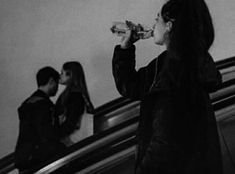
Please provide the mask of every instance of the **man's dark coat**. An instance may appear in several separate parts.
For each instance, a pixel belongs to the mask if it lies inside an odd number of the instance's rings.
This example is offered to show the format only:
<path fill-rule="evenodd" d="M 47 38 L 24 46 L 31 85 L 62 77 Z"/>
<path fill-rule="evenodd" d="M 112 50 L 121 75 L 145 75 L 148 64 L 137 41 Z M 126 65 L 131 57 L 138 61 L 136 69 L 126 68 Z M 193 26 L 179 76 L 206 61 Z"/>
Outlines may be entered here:
<path fill-rule="evenodd" d="M 53 125 L 52 115 L 54 111 L 54 104 L 50 100 L 48 96 L 41 90 L 37 90 L 27 99 L 22 104 L 18 109 L 18 113 L 20 122 L 19 129 L 19 135 L 16 146 L 15 151 L 15 163 L 17 168 L 21 170 L 32 168 L 45 161 L 51 158 L 56 154 L 62 150 L 64 146 L 59 142 L 59 138 L 54 130 Z"/>

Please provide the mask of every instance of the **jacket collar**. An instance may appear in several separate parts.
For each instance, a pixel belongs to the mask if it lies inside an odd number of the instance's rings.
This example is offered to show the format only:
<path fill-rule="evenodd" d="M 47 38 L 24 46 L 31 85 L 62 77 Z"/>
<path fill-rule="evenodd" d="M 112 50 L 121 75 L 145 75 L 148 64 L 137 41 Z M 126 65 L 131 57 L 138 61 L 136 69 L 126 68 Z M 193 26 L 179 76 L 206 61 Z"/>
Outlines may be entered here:
<path fill-rule="evenodd" d="M 41 97 L 48 99 L 49 99 L 49 97 L 46 93 L 39 89 L 37 91 L 36 90 L 32 96 L 36 96 Z"/>

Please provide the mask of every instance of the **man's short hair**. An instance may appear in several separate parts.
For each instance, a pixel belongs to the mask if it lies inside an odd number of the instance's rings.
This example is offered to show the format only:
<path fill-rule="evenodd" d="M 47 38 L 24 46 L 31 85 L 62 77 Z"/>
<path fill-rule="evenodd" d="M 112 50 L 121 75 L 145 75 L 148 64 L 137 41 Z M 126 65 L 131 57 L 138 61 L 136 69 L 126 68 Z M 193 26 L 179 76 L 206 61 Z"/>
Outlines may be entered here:
<path fill-rule="evenodd" d="M 42 86 L 46 85 L 49 81 L 50 78 L 52 78 L 57 82 L 59 81 L 59 77 L 60 77 L 59 73 L 53 68 L 49 66 L 45 67 L 44 67 L 39 70 L 36 75 L 36 78 L 38 87 L 41 86 Z"/>

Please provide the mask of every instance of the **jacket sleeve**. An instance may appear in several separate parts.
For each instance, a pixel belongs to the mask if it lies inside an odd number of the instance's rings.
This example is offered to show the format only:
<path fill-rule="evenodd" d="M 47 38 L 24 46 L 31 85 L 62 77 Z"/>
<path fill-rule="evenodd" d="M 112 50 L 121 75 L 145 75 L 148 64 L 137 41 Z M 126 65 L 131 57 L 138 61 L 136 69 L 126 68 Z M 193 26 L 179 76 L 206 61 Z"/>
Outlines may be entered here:
<path fill-rule="evenodd" d="M 60 132 L 60 136 L 63 137 L 70 134 L 71 133 L 76 129 L 80 128 L 80 124 L 82 117 L 83 112 L 84 114 L 84 101 L 82 96 L 81 93 L 77 92 L 73 92 L 69 94 L 68 101 L 66 108 L 66 118 L 65 122 L 61 125 L 59 130 Z"/>
<path fill-rule="evenodd" d="M 135 47 L 133 44 L 130 48 L 126 49 L 122 49 L 121 50 L 120 45 L 117 45 L 114 50 L 112 65 L 114 79 L 115 81 L 116 87 L 119 92 L 122 96 L 127 97 L 133 99 L 140 99 L 144 96 L 147 91 L 148 87 L 147 74 L 147 68 L 144 67 L 139 69 L 137 72 L 135 69 Z"/>

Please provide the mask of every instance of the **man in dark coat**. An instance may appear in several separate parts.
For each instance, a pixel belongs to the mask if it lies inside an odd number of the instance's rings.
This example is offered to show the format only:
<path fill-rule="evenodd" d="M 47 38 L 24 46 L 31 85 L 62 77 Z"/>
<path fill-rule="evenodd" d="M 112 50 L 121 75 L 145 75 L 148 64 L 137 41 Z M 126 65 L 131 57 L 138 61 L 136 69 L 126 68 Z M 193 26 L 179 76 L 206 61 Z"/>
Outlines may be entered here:
<path fill-rule="evenodd" d="M 15 150 L 15 164 L 19 171 L 22 171 L 26 169 L 31 169 L 44 162 L 52 157 L 63 149 L 64 147 L 59 141 L 58 136 L 54 130 L 53 125 L 53 119 L 52 115 L 54 111 L 54 105 L 49 97 L 53 96 L 57 93 L 58 87 L 59 73 L 51 67 L 44 67 L 38 71 L 37 76 L 36 75 L 37 80 L 38 90 L 32 94 L 29 98 L 26 99 L 18 109 L 19 118 L 20 122 L 19 129 L 19 135 L 17 143 Z"/>

